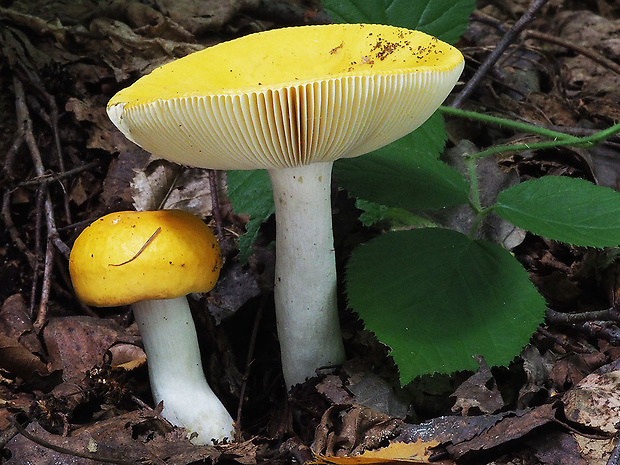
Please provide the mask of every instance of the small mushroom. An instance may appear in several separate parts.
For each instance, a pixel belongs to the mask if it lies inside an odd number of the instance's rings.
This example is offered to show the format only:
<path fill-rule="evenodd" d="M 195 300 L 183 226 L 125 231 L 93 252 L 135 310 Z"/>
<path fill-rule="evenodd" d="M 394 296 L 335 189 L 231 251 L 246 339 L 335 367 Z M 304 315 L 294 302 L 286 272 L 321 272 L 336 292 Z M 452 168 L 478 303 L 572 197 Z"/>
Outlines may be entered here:
<path fill-rule="evenodd" d="M 285 383 L 290 387 L 313 376 L 318 368 L 343 363 L 345 357 L 337 313 L 336 274 L 331 215 L 331 173 L 333 160 L 361 155 L 386 145 L 416 129 L 434 112 L 451 91 L 463 69 L 463 56 L 453 47 L 421 32 L 383 25 L 337 24 L 285 28 L 248 35 L 192 54 L 161 67 L 115 95 L 106 107 L 111 120 L 129 139 L 158 156 L 187 165 L 215 169 L 268 169 L 273 186 L 276 217 L 275 307 Z"/>
<path fill-rule="evenodd" d="M 138 212 L 120 212 L 109 214 L 93 222 L 76 239 L 70 255 L 69 270 L 76 294 L 85 304 L 102 307 L 130 305 L 139 328 L 147 357 L 151 388 L 156 403 L 163 401 L 162 416 L 175 425 L 184 427 L 195 444 L 208 444 L 213 440 L 233 439 L 233 419 L 210 388 L 204 376 L 196 331 L 186 296 L 190 293 L 207 292 L 213 288 L 219 275 L 221 264 L 221 252 L 212 231 L 196 216 L 180 210 Z"/>

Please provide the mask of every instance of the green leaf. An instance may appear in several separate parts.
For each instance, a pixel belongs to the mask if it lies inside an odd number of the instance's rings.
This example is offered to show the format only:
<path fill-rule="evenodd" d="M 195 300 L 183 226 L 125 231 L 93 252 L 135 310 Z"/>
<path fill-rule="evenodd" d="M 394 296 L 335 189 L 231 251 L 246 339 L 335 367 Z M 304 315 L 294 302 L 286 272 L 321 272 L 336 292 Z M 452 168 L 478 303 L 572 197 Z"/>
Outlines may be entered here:
<path fill-rule="evenodd" d="M 274 212 L 273 196 L 270 179 L 266 170 L 239 171 L 229 170 L 227 174 L 227 188 L 233 211 L 237 214 L 249 214 L 249 221 L 246 227 L 246 233 L 239 238 L 239 247 L 240 261 L 245 264 L 252 252 L 252 245 L 256 238 L 261 224 L 271 216 Z"/>
<path fill-rule="evenodd" d="M 472 355 L 483 355 L 489 365 L 506 365 L 520 352 L 543 319 L 546 307 L 544 300 L 536 290 L 524 269 L 507 250 L 485 241 L 472 240 L 460 233 L 446 229 L 429 228 L 388 233 L 372 240 L 354 251 L 347 268 L 346 285 L 350 307 L 364 320 L 367 329 L 373 331 L 382 342 L 391 348 L 391 353 L 400 370 L 402 385 L 420 375 L 434 373 L 451 373 L 458 370 L 476 370 L 478 366 Z"/>
<path fill-rule="evenodd" d="M 475 7 L 475 0 L 334 0 L 323 0 L 323 5 L 332 18 L 337 22 L 360 23 L 372 23 L 385 24 L 421 30 L 449 43 L 455 42 L 466 29 L 469 18 Z"/>
<path fill-rule="evenodd" d="M 417 130 L 387 146 L 368 154 L 355 158 L 338 160 L 334 165 L 334 177 L 338 185 L 346 189 L 350 194 L 363 199 L 393 207 L 398 207 L 410 210 L 414 209 L 437 208 L 464 204 L 468 202 L 469 184 L 459 172 L 437 159 L 443 147 L 445 134 L 441 117 L 435 114 L 427 123 Z"/>
<path fill-rule="evenodd" d="M 595 185 L 585 180 L 558 176 L 548 176 L 529 180 L 516 185 L 500 193 L 494 212 L 516 225 L 543 237 L 579 246 L 602 247 L 612 247 L 620 245 L 620 193 L 609 188 Z"/>

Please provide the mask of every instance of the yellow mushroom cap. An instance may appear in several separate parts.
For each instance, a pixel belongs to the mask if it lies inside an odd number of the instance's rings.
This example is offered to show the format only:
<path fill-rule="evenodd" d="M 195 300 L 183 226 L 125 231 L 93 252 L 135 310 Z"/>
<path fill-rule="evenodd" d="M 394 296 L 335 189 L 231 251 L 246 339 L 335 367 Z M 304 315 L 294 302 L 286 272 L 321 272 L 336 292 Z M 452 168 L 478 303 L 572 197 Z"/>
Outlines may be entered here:
<path fill-rule="evenodd" d="M 197 217 L 187 212 L 178 210 L 136 212 L 132 211 L 111 213 L 93 222 L 76 239 L 70 255 L 69 270 L 76 294 L 86 304 L 100 307 L 125 305 L 144 300 L 176 298 L 193 292 L 206 292 L 212 289 L 218 278 L 221 266 L 221 253 L 216 238 L 208 226 Z"/>
<path fill-rule="evenodd" d="M 162 66 L 115 95 L 108 104 L 107 110 L 111 120 L 129 139 L 158 156 L 187 165 L 217 169 L 246 169 L 288 167 L 361 155 L 381 147 L 416 129 L 437 109 L 457 82 L 464 65 L 462 54 L 457 49 L 422 32 L 384 25 L 352 24 L 333 24 L 283 28 L 253 34 L 213 46 Z"/>

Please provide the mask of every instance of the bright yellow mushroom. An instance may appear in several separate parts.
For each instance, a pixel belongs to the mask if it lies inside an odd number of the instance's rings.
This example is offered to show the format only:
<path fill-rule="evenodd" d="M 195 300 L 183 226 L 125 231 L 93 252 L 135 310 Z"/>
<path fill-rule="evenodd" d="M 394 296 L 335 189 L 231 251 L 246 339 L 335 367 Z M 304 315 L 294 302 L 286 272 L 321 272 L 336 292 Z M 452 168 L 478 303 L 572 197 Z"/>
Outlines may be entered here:
<path fill-rule="evenodd" d="M 114 96 L 107 105 L 110 119 L 129 139 L 158 156 L 179 163 L 213 169 L 268 169 L 272 181 L 276 213 L 276 255 L 275 302 L 284 376 L 288 387 L 313 376 L 317 368 L 342 363 L 345 357 L 340 334 L 336 302 L 336 276 L 331 223 L 331 171 L 333 160 L 362 155 L 392 142 L 419 127 L 446 98 L 462 72 L 464 61 L 459 50 L 424 33 L 390 26 L 361 24 L 339 24 L 284 28 L 254 34 L 217 45 L 162 66 Z"/>
<path fill-rule="evenodd" d="M 221 264 L 220 248 L 211 230 L 196 216 L 180 210 L 112 212 L 93 222 L 76 239 L 70 255 L 69 268 L 75 292 L 82 301 L 90 305 L 104 307 L 131 305 L 141 335 L 147 358 L 151 388 L 156 403 L 163 401 L 162 415 L 173 424 L 183 427 L 196 436 L 191 440 L 197 444 L 210 444 L 212 439 L 233 438 L 233 421 L 227 410 L 213 392 L 204 377 L 196 332 L 186 295 L 190 293 L 207 292 L 213 288 L 219 275 Z"/>

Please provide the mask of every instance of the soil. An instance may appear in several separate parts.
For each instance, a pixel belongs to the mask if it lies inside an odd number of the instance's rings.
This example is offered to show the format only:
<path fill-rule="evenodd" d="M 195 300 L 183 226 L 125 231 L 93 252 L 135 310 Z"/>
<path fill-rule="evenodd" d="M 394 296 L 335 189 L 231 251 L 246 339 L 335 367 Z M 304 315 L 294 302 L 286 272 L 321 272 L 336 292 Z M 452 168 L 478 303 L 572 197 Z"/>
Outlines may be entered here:
<path fill-rule="evenodd" d="M 378 449 L 384 461 L 533 465 L 537 464 L 618 464 L 617 426 L 620 422 L 620 322 L 618 250 L 585 250 L 527 235 L 512 249 L 550 305 L 546 321 L 510 367 L 490 368 L 480 359 L 480 371 L 422 377 L 401 389 L 397 370 L 385 349 L 342 302 L 341 322 L 349 360 L 339 371 L 315 377 L 287 394 L 280 369 L 272 296 L 274 227 L 270 220 L 263 225 L 248 265 L 239 263 L 237 245 L 248 219 L 230 210 L 224 174 L 182 167 L 152 158 L 125 139 L 106 118 L 105 104 L 116 91 L 163 63 L 224 40 L 275 27 L 330 21 L 316 0 L 268 0 L 40 1 L 0 1 L 0 187 L 2 191 L 0 250 L 0 462 L 10 464 L 166 463 L 179 465 L 215 462 L 260 463 L 360 463 L 359 452 Z M 190 209 L 219 231 L 225 261 L 220 282 L 211 293 L 191 299 L 208 380 L 237 421 L 237 441 L 210 446 L 193 446 L 182 431 L 165 421 L 152 400 L 139 333 L 128 308 L 100 309 L 83 306 L 73 294 L 67 266 L 70 247 L 81 230 L 94 219 L 112 211 L 156 208 Z M 463 102 L 461 107 L 537 124 L 576 135 L 588 135 L 620 120 L 620 5 L 614 0 L 549 0 Z M 517 173 L 521 179 L 548 174 L 576 176 L 617 190 L 620 186 L 620 141 L 617 137 L 589 150 L 568 148 L 515 153 L 497 160 L 503 171 Z M 530 0 L 481 0 L 459 44 L 467 64 L 462 80 L 467 82 L 512 25 L 532 6 Z M 534 140 L 528 135 L 447 117 L 450 149 L 466 139 L 479 147 Z M 336 247 L 343 260 L 354 246 L 378 232 L 359 223 L 352 201 L 340 192 L 335 198 Z"/>

